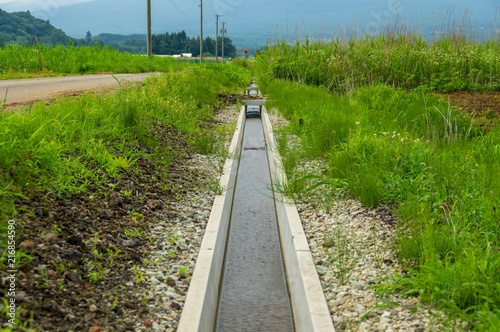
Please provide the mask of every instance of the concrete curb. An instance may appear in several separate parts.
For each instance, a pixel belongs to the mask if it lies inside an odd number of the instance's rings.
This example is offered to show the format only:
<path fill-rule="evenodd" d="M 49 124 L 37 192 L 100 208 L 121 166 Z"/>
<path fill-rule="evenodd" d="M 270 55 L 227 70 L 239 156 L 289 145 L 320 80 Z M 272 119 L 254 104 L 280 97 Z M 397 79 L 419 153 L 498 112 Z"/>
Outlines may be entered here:
<path fill-rule="evenodd" d="M 204 331 L 213 331 L 214 328 L 220 290 L 219 290 L 225 253 L 228 231 L 232 208 L 236 180 L 238 169 L 245 123 L 245 107 L 241 111 L 235 132 L 229 150 L 230 156 L 224 164 L 224 170 L 219 183 L 220 187 L 224 192 L 216 196 L 202 242 L 196 264 L 177 331 L 181 332 Z"/>
<path fill-rule="evenodd" d="M 287 276 L 292 308 L 296 331 L 303 332 L 334 332 L 334 328 L 317 272 L 315 268 L 298 212 L 294 204 L 288 203 L 281 193 L 275 192 L 275 203 L 284 263 Z M 286 176 L 282 171 L 281 157 L 275 151 L 273 130 L 268 115 L 264 108 L 261 114 L 265 137 L 268 148 L 268 156 L 273 186 L 286 183 Z"/>

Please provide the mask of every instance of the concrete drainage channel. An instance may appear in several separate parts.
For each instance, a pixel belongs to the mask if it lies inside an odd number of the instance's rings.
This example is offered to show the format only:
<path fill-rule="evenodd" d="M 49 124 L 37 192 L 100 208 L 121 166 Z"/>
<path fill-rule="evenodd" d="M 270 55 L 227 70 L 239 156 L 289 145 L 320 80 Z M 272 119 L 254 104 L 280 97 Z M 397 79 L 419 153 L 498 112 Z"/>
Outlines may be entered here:
<path fill-rule="evenodd" d="M 230 156 L 224 166 L 224 172 L 220 180 L 220 187 L 224 192 L 216 197 L 204 236 L 178 328 L 178 332 L 208 331 L 334 331 L 333 325 L 302 226 L 295 205 L 288 203 L 282 195 L 272 191 L 273 184 L 287 181 L 280 167 L 281 162 L 272 145 L 274 141 L 271 125 L 262 100 L 248 100 L 242 109 L 230 148 Z M 247 91 L 257 91 L 256 85 L 252 85 Z"/>

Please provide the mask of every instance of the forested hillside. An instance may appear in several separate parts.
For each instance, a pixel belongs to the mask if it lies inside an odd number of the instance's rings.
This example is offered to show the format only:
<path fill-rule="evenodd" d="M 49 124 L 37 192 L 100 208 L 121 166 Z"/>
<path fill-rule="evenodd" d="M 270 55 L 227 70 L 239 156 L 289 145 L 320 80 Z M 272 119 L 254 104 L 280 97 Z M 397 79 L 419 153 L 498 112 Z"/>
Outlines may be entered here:
<path fill-rule="evenodd" d="M 196 38 L 192 37 L 192 38 L 187 37 L 185 30 L 180 32 L 169 34 L 170 33 L 152 35 L 152 42 L 153 45 L 152 50 L 154 54 L 170 54 L 191 53 L 195 56 L 199 56 L 200 50 L 200 41 L 199 36 Z M 233 44 L 230 38 L 224 37 L 224 55 L 228 57 L 233 57 L 236 53 L 236 48 Z M 204 39 L 203 48 L 203 52 L 211 55 L 215 55 L 215 40 L 209 37 Z M 222 54 L 222 37 L 219 35 L 218 53 L 220 57 Z"/>
<path fill-rule="evenodd" d="M 17 44 L 23 44 L 27 43 L 31 44 L 35 42 L 35 34 L 37 37 L 39 42 L 45 44 L 66 44 L 69 38 L 63 31 L 52 26 L 49 21 L 46 21 L 33 17 L 29 11 L 25 12 L 19 12 L 9 13 L 0 9 L 0 48 L 6 43 L 13 42 Z"/>

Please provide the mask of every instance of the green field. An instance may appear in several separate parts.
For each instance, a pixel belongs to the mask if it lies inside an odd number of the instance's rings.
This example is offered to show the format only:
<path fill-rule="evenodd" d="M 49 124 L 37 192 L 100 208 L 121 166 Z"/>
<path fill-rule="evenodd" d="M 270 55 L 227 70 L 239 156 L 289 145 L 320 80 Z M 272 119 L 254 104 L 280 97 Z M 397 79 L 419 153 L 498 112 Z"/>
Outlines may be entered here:
<path fill-rule="evenodd" d="M 87 47 L 83 46 L 77 47 L 70 45 L 66 47 L 61 45 L 51 46 L 40 45 L 40 52 L 44 71 L 42 71 L 37 48 L 36 46 L 22 46 L 10 44 L 0 49 L 0 79 L 8 79 L 29 77 L 103 73 L 130 73 L 153 72 L 168 72 L 183 66 L 172 58 L 156 57 L 149 59 L 145 56 L 126 53 L 121 53 L 117 50 L 106 47 L 102 48 L 98 46 Z"/>

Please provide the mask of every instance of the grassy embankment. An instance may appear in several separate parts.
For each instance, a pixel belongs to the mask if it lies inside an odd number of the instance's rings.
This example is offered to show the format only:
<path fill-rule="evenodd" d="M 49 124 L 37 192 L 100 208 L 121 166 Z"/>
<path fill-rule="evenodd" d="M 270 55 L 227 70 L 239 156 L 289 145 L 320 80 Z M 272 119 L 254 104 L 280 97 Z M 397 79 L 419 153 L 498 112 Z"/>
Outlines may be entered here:
<path fill-rule="evenodd" d="M 199 65 L 195 66 L 185 66 L 177 70 L 149 78 L 141 85 L 127 85 L 114 94 L 85 94 L 77 98 L 66 98 L 46 108 L 42 102 L 22 111 L 0 113 L 0 214 L 2 266 L 7 262 L 4 254 L 7 232 L 7 220 L 18 218 L 14 203 L 15 197 L 30 197 L 31 193 L 61 196 L 74 193 L 91 192 L 97 198 L 108 194 L 114 189 L 109 187 L 109 183 L 116 183 L 122 174 L 133 171 L 134 164 L 139 157 L 154 160 L 156 167 L 166 170 L 183 152 L 165 148 L 165 139 L 152 128 L 160 126 L 180 135 L 187 141 L 187 150 L 192 149 L 201 153 L 222 153 L 224 140 L 229 128 L 213 128 L 206 123 L 212 118 L 214 108 L 221 104 L 217 96 L 221 93 L 230 93 L 251 80 L 248 71 L 238 66 Z M 16 254 L 22 265 L 30 260 L 18 246 Z M 16 225 L 17 237 L 22 234 L 23 220 L 18 220 Z M 161 181 L 169 178 L 166 172 Z"/>
<path fill-rule="evenodd" d="M 282 43 L 270 48 L 256 60 L 260 86 L 272 102 L 268 107 L 276 107 L 291 123 L 281 131 L 280 149 L 290 181 L 287 191 L 298 199 L 317 183 L 329 184 L 335 196 L 347 192 L 371 209 L 381 203 L 390 206 L 399 220 L 395 242 L 401 264 L 410 272 L 405 276 L 395 275 L 390 283 L 378 287 L 378 292 L 400 291 L 407 296 L 415 296 L 450 313 L 451 317 L 467 321 L 477 330 L 500 330 L 500 210 L 500 129 L 494 120 L 488 119 L 492 128 L 489 132 L 481 131 L 476 124 L 478 119 L 461 114 L 445 102 L 428 95 L 428 91 L 477 90 L 500 90 L 500 44 L 497 39 L 479 43 L 455 36 L 427 43 L 421 37 L 403 34 L 362 39 L 338 40 L 327 43 L 309 43 L 292 46 Z M 299 161 L 320 159 L 327 163 L 327 173 L 322 175 L 298 174 L 295 170 Z M 290 134 L 301 138 L 299 145 L 287 144 Z"/>
<path fill-rule="evenodd" d="M 115 94 L 86 94 L 75 99 L 66 99 L 47 107 L 40 103 L 25 111 L 7 112 L 0 113 L 0 185 L 3 202 L 2 220 L 14 217 L 15 212 L 10 209 L 5 210 L 13 196 L 27 190 L 40 190 L 56 193 L 85 191 L 88 181 L 101 181 L 100 174 L 112 177 L 118 177 L 121 170 L 129 168 L 142 152 L 134 149 L 136 143 L 149 147 L 155 159 L 167 166 L 176 156 L 155 149 L 155 140 L 160 138 L 149 135 L 149 128 L 153 122 L 166 125 L 188 136 L 192 147 L 210 152 L 216 142 L 217 131 L 206 130 L 205 122 L 211 117 L 214 106 L 219 105 L 218 94 L 231 92 L 240 85 L 250 80 L 250 73 L 238 66 L 203 65 L 184 68 L 161 75 L 148 78 L 142 85 L 127 86 Z"/>
<path fill-rule="evenodd" d="M 0 79 L 5 79 L 68 75 L 75 74 L 87 74 L 108 72 L 117 73 L 168 72 L 183 66 L 172 58 L 154 57 L 150 59 L 142 55 L 135 55 L 128 53 L 121 53 L 117 50 L 95 46 L 91 47 L 75 47 L 70 45 L 66 47 L 60 45 L 52 46 L 41 45 L 40 49 L 44 70 L 41 71 L 38 53 L 36 46 L 5 45 L 4 49 L 0 48 Z"/>

